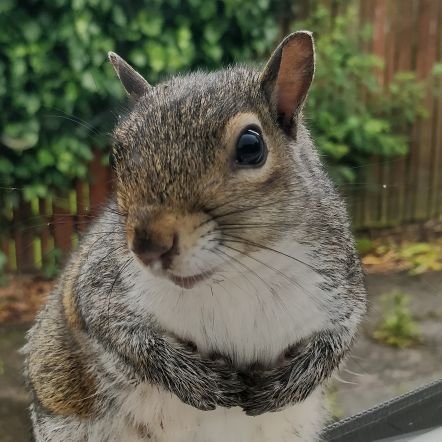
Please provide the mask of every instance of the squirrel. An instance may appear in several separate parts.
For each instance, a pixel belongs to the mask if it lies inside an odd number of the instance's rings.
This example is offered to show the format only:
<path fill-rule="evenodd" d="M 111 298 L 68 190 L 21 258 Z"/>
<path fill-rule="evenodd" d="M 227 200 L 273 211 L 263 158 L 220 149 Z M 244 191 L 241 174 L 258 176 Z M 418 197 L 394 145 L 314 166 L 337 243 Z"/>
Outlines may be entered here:
<path fill-rule="evenodd" d="M 363 276 L 344 202 L 328 176 L 303 121 L 302 110 L 315 70 L 314 42 L 310 32 L 300 31 L 287 36 L 277 47 L 262 70 L 241 66 L 175 76 L 153 87 L 116 53 L 109 52 L 109 59 L 129 97 L 130 107 L 118 120 L 112 136 L 115 191 L 103 211 L 82 238 L 27 335 L 25 376 L 32 398 L 30 410 L 35 441 L 113 441 L 204 442 L 317 441 L 326 418 L 323 394 L 324 383 L 338 368 L 349 351 L 367 307 Z"/>

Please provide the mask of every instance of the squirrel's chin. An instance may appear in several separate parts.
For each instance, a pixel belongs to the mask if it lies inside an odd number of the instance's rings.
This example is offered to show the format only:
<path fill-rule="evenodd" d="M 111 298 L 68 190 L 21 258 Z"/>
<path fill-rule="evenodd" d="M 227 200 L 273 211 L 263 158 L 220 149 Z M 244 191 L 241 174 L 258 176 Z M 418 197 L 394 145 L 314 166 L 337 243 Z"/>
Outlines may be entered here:
<path fill-rule="evenodd" d="M 171 273 L 168 273 L 167 276 L 172 282 L 181 287 L 186 289 L 190 289 L 194 287 L 198 283 L 203 281 L 209 278 L 213 273 L 213 271 L 209 271 L 204 273 L 188 276 L 181 276 L 175 275 Z"/>

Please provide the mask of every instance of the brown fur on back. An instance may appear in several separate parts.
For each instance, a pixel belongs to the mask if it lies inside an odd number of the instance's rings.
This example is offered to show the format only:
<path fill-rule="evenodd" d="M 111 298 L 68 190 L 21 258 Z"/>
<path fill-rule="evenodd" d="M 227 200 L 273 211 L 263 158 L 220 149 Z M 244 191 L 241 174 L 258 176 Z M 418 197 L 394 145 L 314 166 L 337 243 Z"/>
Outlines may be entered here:
<path fill-rule="evenodd" d="M 86 362 L 88 357 L 81 344 L 80 320 L 75 304 L 74 295 L 71 282 L 65 280 L 51 298 L 46 308 L 40 316 L 30 340 L 31 351 L 27 360 L 28 372 L 28 382 L 39 403 L 49 412 L 63 416 L 74 415 L 84 417 L 93 415 L 95 410 L 94 403 L 94 395 L 96 391 L 94 377 L 89 371 Z"/>

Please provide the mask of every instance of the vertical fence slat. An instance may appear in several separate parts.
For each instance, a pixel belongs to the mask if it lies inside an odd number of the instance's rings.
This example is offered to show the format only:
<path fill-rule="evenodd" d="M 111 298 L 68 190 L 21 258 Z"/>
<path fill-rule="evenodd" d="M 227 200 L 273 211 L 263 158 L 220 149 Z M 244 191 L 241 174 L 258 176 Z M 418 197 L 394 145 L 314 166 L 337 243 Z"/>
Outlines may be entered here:
<path fill-rule="evenodd" d="M 436 128 L 435 147 L 438 152 L 438 161 L 434 162 L 433 184 L 435 188 L 434 197 L 434 206 L 432 217 L 442 220 L 442 154 L 441 149 L 442 151 L 442 93 L 440 93 L 438 100 L 438 118 L 436 124 Z M 439 90 L 442 91 L 442 77 L 439 82 Z"/>
<path fill-rule="evenodd" d="M 430 137 L 431 129 L 428 123 L 430 119 L 424 118 L 418 121 L 416 125 L 416 133 L 417 135 L 412 153 L 413 157 L 414 195 L 413 218 L 416 220 L 425 220 L 428 212 L 428 196 L 430 179 L 431 161 L 431 141 Z M 431 0 L 421 0 L 419 4 L 419 15 L 417 33 L 418 39 L 416 59 L 416 73 L 418 81 L 427 81 L 431 66 L 436 57 L 433 53 L 435 50 L 435 38 L 432 38 L 432 30 L 434 19 L 434 6 L 437 4 Z M 428 92 L 425 98 L 426 107 L 431 113 L 431 98 Z"/>
<path fill-rule="evenodd" d="M 442 207 L 439 203 L 438 200 L 442 185 L 442 140 L 440 136 L 442 125 L 442 78 L 434 78 L 430 90 L 429 98 L 432 102 L 432 108 L 433 110 L 428 122 L 428 129 L 430 133 L 431 141 L 431 164 L 429 164 L 430 173 L 428 211 L 428 217 L 432 218 L 442 214 Z M 430 61 L 434 63 L 438 61 L 442 61 L 442 3 L 438 2 L 434 13 L 431 32 L 431 36 L 434 40 L 433 55 L 434 59 Z M 433 96 L 431 89 L 439 91 L 439 96 Z"/>
<path fill-rule="evenodd" d="M 353 197 L 353 204 L 352 208 L 357 214 L 357 222 L 355 225 L 356 228 L 361 228 L 367 225 L 367 220 L 369 219 L 370 209 L 370 200 L 371 196 L 369 190 L 369 173 L 371 169 L 371 165 L 367 165 L 358 171 L 361 175 L 363 180 L 367 183 L 364 187 L 358 185 L 352 189 Z M 358 18 L 360 27 L 364 26 L 368 24 L 372 25 L 374 20 L 374 9 L 373 4 L 369 5 L 363 0 L 359 0 L 358 4 L 359 8 Z M 361 42 L 362 50 L 368 52 L 373 52 L 373 38 Z M 361 98 L 365 101 L 368 97 L 368 89 L 362 89 L 361 94 Z"/>
<path fill-rule="evenodd" d="M 435 213 L 432 215 L 442 221 L 442 147 L 442 76 L 441 76 L 438 83 L 438 89 L 439 93 L 438 100 L 438 118 L 436 122 L 436 131 L 435 146 L 438 151 L 439 162 L 434 164 L 435 170 L 434 176 L 436 179 L 435 185 L 437 190 L 435 194 Z M 439 4 L 439 16 L 438 33 L 439 31 L 438 40 L 439 43 L 438 60 L 442 64 L 442 5 Z"/>
<path fill-rule="evenodd" d="M 53 228 L 54 246 L 61 251 L 64 257 L 70 252 L 72 245 L 72 237 L 74 230 L 74 220 L 69 208 L 67 201 L 67 197 L 63 198 L 61 197 L 54 199 L 53 207 Z"/>
<path fill-rule="evenodd" d="M 6 258 L 6 260 L 5 264 L 3 268 L 3 271 L 8 272 L 12 271 L 12 268 L 10 260 L 10 239 L 6 237 L 1 240 L 1 249 Z"/>
<path fill-rule="evenodd" d="M 108 196 L 110 181 L 110 173 L 109 168 L 102 164 L 102 156 L 100 152 L 96 152 L 93 160 L 90 167 L 90 172 L 92 179 L 90 190 L 90 194 L 91 212 L 96 214 L 99 209 L 103 204 Z"/>
<path fill-rule="evenodd" d="M 39 199 L 39 212 L 41 219 L 41 225 L 38 231 L 41 247 L 41 266 L 44 267 L 48 261 L 50 253 L 52 252 L 51 247 L 51 231 L 50 227 L 51 223 L 51 219 L 47 212 L 47 206 L 48 202 L 44 199 Z"/>
<path fill-rule="evenodd" d="M 394 76 L 394 56 L 396 44 L 395 34 L 397 21 L 396 8 L 396 1 L 388 0 L 386 7 L 386 14 L 384 30 L 385 48 L 384 73 L 384 86 L 387 94 L 387 89 Z M 379 226 L 381 227 L 389 224 L 390 220 L 388 215 L 389 204 L 394 197 L 394 191 L 393 187 L 394 183 L 391 181 L 392 175 L 392 169 L 395 165 L 391 163 L 391 158 L 383 158 L 380 172 L 381 178 L 377 188 L 377 196 L 379 199 Z"/>
<path fill-rule="evenodd" d="M 373 157 L 370 161 L 366 170 L 367 176 L 367 182 L 364 196 L 365 210 L 364 225 L 379 226 L 380 214 L 379 185 L 382 180 L 382 169 L 381 158 L 377 157 Z M 371 51 L 381 59 L 385 59 L 386 44 L 386 40 L 385 36 L 386 30 L 387 4 L 386 0 L 373 0 L 373 16 L 372 20 L 373 34 Z M 380 84 L 385 85 L 385 69 L 378 69 L 375 73 Z"/>
<path fill-rule="evenodd" d="M 22 201 L 16 209 L 14 209 L 14 218 L 17 222 L 14 233 L 16 256 L 17 268 L 20 272 L 25 273 L 32 272 L 36 269 L 34 263 L 34 259 L 33 242 L 34 238 L 33 229 L 30 225 L 33 216 L 30 203 Z"/>
<path fill-rule="evenodd" d="M 410 71 L 411 67 L 414 30 L 413 26 L 414 22 L 414 13 L 413 4 L 414 0 L 403 0 L 401 4 L 396 1 L 397 12 L 396 17 L 395 35 L 397 42 L 394 57 L 394 71 Z M 390 184 L 391 187 L 390 192 L 389 211 L 388 216 L 391 223 L 396 225 L 400 223 L 405 210 L 406 200 L 406 179 L 407 157 L 401 157 L 393 159 L 392 166 Z M 408 140 L 411 140 L 410 133 L 407 133 Z"/>
<path fill-rule="evenodd" d="M 76 231 L 80 232 L 85 229 L 88 223 L 89 217 L 89 206 L 90 204 L 88 200 L 88 191 L 87 193 L 88 184 L 80 181 L 76 183 L 76 194 L 77 210 L 76 217 L 77 221 L 76 226 Z"/>

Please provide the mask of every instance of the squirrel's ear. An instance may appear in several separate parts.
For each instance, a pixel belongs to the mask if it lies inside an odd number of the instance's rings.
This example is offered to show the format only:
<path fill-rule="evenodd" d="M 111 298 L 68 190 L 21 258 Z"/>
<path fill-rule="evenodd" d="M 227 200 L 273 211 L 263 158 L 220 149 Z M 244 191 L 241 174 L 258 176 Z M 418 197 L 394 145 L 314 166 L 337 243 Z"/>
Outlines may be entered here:
<path fill-rule="evenodd" d="M 148 82 L 136 71 L 123 59 L 120 56 L 113 52 L 109 52 L 108 57 L 113 67 L 125 90 L 130 97 L 136 99 L 140 98 L 147 90 L 151 88 Z"/>
<path fill-rule="evenodd" d="M 279 45 L 270 58 L 261 75 L 261 87 L 264 91 L 279 123 L 285 132 L 291 135 L 295 120 L 307 95 L 313 77 L 315 64 L 314 45 L 312 34 L 306 30 L 289 34 Z"/>

